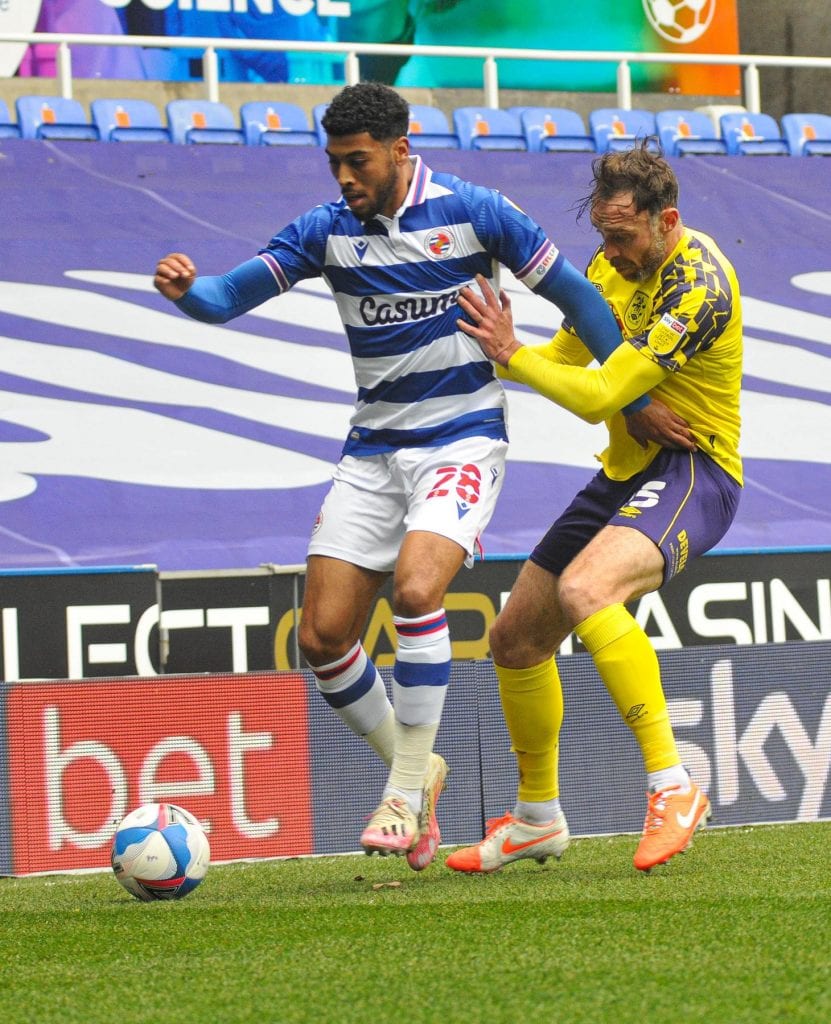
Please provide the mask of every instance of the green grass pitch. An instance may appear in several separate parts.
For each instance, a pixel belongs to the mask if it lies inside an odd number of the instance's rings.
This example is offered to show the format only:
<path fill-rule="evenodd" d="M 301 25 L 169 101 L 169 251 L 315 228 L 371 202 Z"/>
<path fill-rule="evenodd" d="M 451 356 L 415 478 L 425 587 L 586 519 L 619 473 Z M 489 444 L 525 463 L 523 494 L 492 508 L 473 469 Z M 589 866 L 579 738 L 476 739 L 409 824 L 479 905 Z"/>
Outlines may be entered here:
<path fill-rule="evenodd" d="M 0 879 L 0 1017 L 9 1024 L 112 1024 L 121 1020 L 170 1024 L 366 1024 L 509 1024 L 563 1022 L 570 1024 L 757 1024 L 831 1021 L 831 821 L 800 824 L 711 829 L 697 835 L 693 849 L 647 876 L 636 873 L 630 861 L 637 840 L 630 835 L 576 840 L 560 862 L 519 862 L 492 876 L 460 876 L 444 868 L 444 849 L 429 870 L 415 875 L 402 860 L 359 855 L 212 866 L 203 885 L 181 902 L 142 904 L 131 898 L 109 873 Z"/>

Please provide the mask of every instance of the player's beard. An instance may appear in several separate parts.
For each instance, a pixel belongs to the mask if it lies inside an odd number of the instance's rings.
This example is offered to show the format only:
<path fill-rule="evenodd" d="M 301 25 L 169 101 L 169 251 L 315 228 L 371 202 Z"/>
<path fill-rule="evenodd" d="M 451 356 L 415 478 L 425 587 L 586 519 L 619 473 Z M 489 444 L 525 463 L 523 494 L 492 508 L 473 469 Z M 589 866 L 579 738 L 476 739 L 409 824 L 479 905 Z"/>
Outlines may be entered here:
<path fill-rule="evenodd" d="M 390 159 L 387 177 L 377 187 L 373 200 L 367 204 L 366 210 L 360 214 L 356 214 L 363 223 L 367 223 L 378 215 L 383 213 L 385 208 L 396 192 L 398 185 L 397 171 L 394 162 Z"/>
<path fill-rule="evenodd" d="M 666 243 L 662 234 L 655 234 L 649 248 L 645 254 L 642 264 L 635 272 L 630 279 L 639 282 L 644 282 L 654 275 L 666 258 Z"/>

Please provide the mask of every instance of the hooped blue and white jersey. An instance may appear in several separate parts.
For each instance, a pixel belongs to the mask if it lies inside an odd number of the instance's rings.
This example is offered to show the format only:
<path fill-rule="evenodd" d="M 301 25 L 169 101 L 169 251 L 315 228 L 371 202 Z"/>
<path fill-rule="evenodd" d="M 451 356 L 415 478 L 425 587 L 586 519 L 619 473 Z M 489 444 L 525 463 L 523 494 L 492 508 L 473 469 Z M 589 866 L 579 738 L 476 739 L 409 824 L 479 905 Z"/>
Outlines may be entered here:
<path fill-rule="evenodd" d="M 531 289 L 539 285 L 564 259 L 539 226 L 500 193 L 462 180 L 450 174 L 433 172 L 415 155 L 413 179 L 405 201 L 392 219 L 379 216 L 364 225 L 342 200 L 315 207 L 284 228 L 259 254 L 273 275 L 276 295 L 304 279 L 323 276 L 333 294 L 348 338 L 357 384 L 357 400 L 343 454 L 365 456 L 410 447 L 443 445 L 471 435 L 507 440 L 504 390 L 478 344 L 457 327 L 459 291 L 481 273 L 498 288 L 498 264 L 504 264 Z"/>

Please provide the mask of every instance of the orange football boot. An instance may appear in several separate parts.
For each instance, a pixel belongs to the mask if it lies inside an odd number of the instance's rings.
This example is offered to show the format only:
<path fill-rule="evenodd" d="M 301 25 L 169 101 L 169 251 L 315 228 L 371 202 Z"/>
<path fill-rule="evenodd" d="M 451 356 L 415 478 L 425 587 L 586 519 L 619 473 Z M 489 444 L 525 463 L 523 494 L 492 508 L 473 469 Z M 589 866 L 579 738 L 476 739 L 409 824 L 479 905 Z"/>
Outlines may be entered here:
<path fill-rule="evenodd" d="M 666 863 L 671 857 L 683 852 L 690 846 L 694 831 L 709 819 L 712 813 L 709 798 L 696 784 L 692 783 L 689 792 L 681 793 L 678 785 L 647 793 L 648 805 L 641 839 L 633 859 L 634 866 L 640 871 L 648 871 L 655 866 Z"/>
<path fill-rule="evenodd" d="M 514 861 L 522 859 L 533 859 L 542 864 L 548 856 L 560 858 L 569 845 L 569 832 L 565 817 L 561 814 L 548 824 L 538 825 L 525 822 L 508 813 L 501 818 L 487 820 L 485 839 L 476 845 L 459 849 L 450 854 L 445 863 L 450 869 L 468 873 L 491 873 Z"/>

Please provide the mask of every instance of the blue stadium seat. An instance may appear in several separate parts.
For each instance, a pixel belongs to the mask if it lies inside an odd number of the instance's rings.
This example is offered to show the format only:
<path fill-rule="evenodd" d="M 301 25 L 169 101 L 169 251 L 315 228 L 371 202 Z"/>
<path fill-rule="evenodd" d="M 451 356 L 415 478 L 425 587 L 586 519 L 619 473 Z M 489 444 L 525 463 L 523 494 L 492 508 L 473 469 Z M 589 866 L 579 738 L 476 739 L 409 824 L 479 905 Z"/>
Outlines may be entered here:
<path fill-rule="evenodd" d="M 746 112 L 723 114 L 720 119 L 721 131 L 727 147 L 728 155 L 790 155 L 790 151 L 777 123 L 773 117 L 767 114 Z"/>
<path fill-rule="evenodd" d="M 781 118 L 782 130 L 792 156 L 831 156 L 831 115 L 815 113 L 788 113 Z"/>
<path fill-rule="evenodd" d="M 740 104 L 730 104 L 718 103 L 716 104 L 705 104 L 695 106 L 694 110 L 698 113 L 702 113 L 709 117 L 716 137 L 721 138 L 722 136 L 720 119 L 723 114 L 732 113 L 745 113 L 748 109 Z"/>
<path fill-rule="evenodd" d="M 621 108 L 599 108 L 589 113 L 589 127 L 598 152 L 630 149 L 644 139 L 657 135 L 655 115 L 649 111 L 641 109 L 628 110 Z"/>
<path fill-rule="evenodd" d="M 451 130 L 448 120 L 441 109 L 428 105 L 410 104 L 409 137 L 411 146 L 414 150 L 427 148 L 460 149 L 460 141 L 457 135 Z"/>
<path fill-rule="evenodd" d="M 310 128 L 308 118 L 302 107 L 290 102 L 252 101 L 243 104 L 240 109 L 242 127 L 248 145 L 266 145 L 319 146 L 318 134 Z"/>
<path fill-rule="evenodd" d="M 28 139 L 68 139 L 86 141 L 95 141 L 99 139 L 98 128 L 89 121 L 83 107 L 77 100 L 54 96 L 31 95 L 18 97 L 16 101 L 17 120 L 21 130 L 22 137 Z"/>
<path fill-rule="evenodd" d="M 484 107 L 458 107 L 453 112 L 454 127 L 462 149 L 472 150 L 527 150 L 528 146 L 518 118 L 506 110 Z"/>
<path fill-rule="evenodd" d="M 314 129 L 317 133 L 320 145 L 325 147 L 327 139 L 326 134 L 322 126 L 322 119 L 328 106 L 328 102 L 322 102 L 313 106 L 312 111 L 312 118 Z"/>
<path fill-rule="evenodd" d="M 727 149 L 724 140 L 718 136 L 711 119 L 707 114 L 687 109 L 672 109 L 658 112 L 655 116 L 658 135 L 665 154 L 669 157 L 682 156 L 689 154 L 705 155 L 709 154 L 726 155 Z"/>
<path fill-rule="evenodd" d="M 532 106 L 512 109 L 521 110 L 520 121 L 528 149 L 535 152 L 570 151 L 595 152 L 596 148 L 593 138 L 587 134 L 582 117 L 574 110 L 558 107 Z"/>
<path fill-rule="evenodd" d="M 3 100 L 0 100 L 0 138 L 20 138 L 22 133 L 19 125 L 13 122 L 7 106 Z"/>
<path fill-rule="evenodd" d="M 414 150 L 424 148 L 438 148 L 457 149 L 461 148 L 460 139 L 452 130 L 444 113 L 438 108 L 427 105 L 410 104 L 409 135 L 411 146 Z M 312 108 L 312 120 L 321 145 L 326 146 L 327 137 L 322 125 L 322 119 L 329 104 L 321 101 Z"/>
<path fill-rule="evenodd" d="M 245 144 L 245 135 L 237 126 L 236 119 L 230 108 L 219 101 L 178 99 L 169 101 L 166 106 L 167 118 L 172 141 L 179 144 Z"/>
<path fill-rule="evenodd" d="M 102 141 L 119 142 L 171 142 L 170 133 L 164 126 L 157 107 L 148 100 L 123 98 L 125 99 L 94 99 L 90 105 L 93 120 L 97 127 Z"/>

